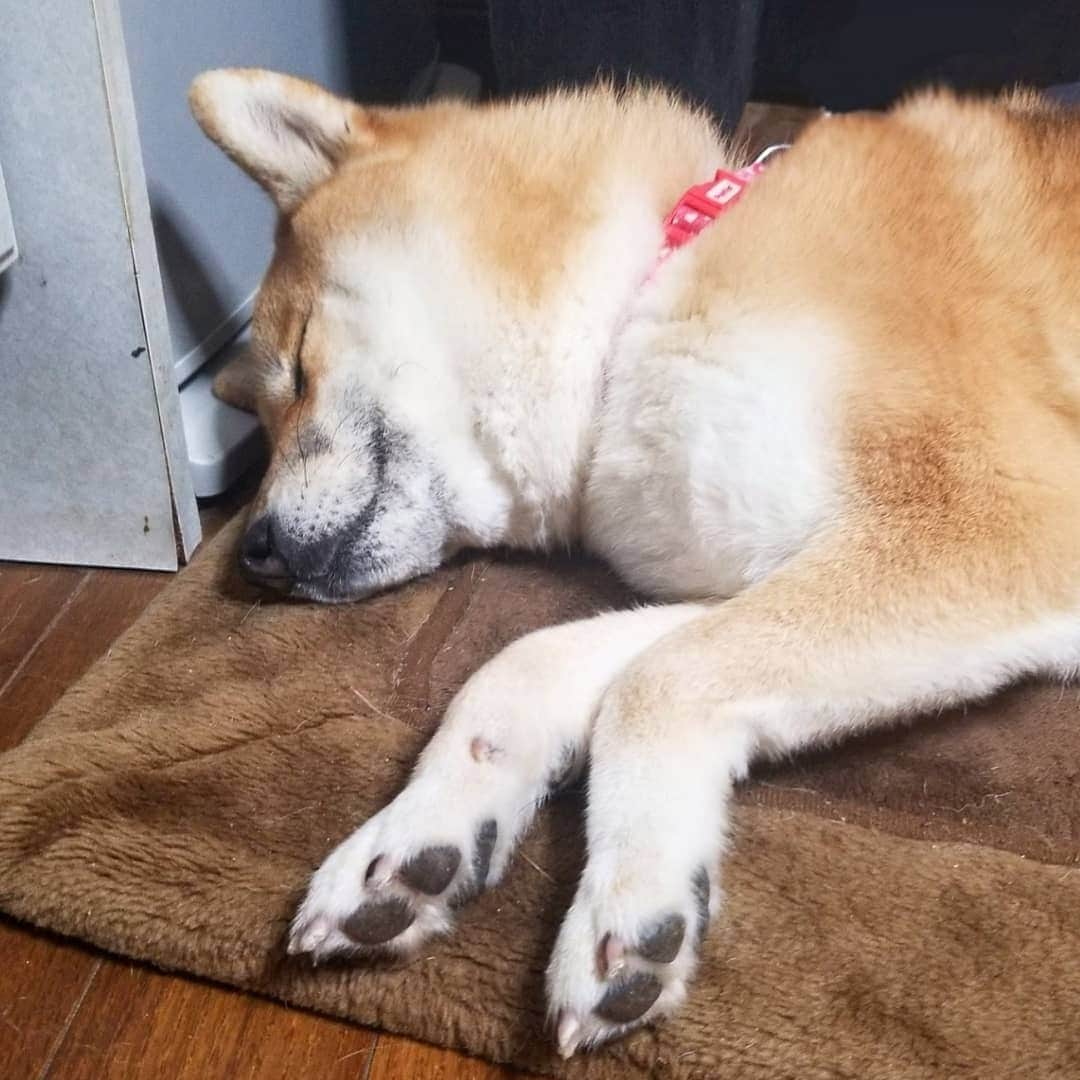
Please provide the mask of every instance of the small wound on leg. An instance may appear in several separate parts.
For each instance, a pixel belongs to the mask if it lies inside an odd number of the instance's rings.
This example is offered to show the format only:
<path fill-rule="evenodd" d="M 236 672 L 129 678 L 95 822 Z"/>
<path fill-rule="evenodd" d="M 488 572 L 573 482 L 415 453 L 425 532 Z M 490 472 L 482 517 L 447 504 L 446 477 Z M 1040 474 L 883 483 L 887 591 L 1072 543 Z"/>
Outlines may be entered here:
<path fill-rule="evenodd" d="M 487 740 L 480 736 L 475 736 L 470 743 L 470 753 L 474 761 L 480 763 L 489 762 L 493 760 L 501 754 L 501 750 L 496 746 Z"/>

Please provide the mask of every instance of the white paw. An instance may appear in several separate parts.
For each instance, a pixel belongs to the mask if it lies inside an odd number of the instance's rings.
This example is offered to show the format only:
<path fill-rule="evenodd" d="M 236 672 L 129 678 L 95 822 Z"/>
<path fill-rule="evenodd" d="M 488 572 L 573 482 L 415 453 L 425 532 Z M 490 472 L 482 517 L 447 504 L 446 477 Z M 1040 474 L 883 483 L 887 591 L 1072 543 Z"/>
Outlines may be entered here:
<path fill-rule="evenodd" d="M 474 818 L 440 798 L 429 798 L 412 786 L 336 848 L 314 874 L 306 896 L 292 922 L 288 952 L 310 954 L 315 961 L 336 954 L 368 952 L 407 955 L 431 937 L 450 930 L 453 909 L 481 891 L 500 876 L 492 867 L 499 841 L 499 823 L 495 817 Z M 498 852 L 500 864 L 505 862 L 505 852 Z"/>
<path fill-rule="evenodd" d="M 450 930 L 453 910 L 502 877 L 516 841 L 541 801 L 577 778 L 585 762 L 579 746 L 558 727 L 530 722 L 536 697 L 508 691 L 507 665 L 490 665 L 469 682 L 452 705 L 441 729 L 428 745 L 409 784 L 396 799 L 338 846 L 312 877 L 307 894 L 292 922 L 288 952 L 309 954 L 317 961 L 330 955 L 363 952 L 408 954 L 432 937 Z"/>
<path fill-rule="evenodd" d="M 682 1002 L 696 962 L 697 951 L 710 917 L 717 905 L 717 890 L 712 887 L 704 865 L 674 881 L 642 881 L 636 889 L 618 885 L 619 875 L 592 875 L 588 866 L 573 903 L 564 920 L 547 972 L 548 1003 L 560 1054 L 566 1059 L 580 1048 L 588 1048 L 673 1012 Z M 657 901 L 659 895 L 671 897 L 670 902 Z"/>

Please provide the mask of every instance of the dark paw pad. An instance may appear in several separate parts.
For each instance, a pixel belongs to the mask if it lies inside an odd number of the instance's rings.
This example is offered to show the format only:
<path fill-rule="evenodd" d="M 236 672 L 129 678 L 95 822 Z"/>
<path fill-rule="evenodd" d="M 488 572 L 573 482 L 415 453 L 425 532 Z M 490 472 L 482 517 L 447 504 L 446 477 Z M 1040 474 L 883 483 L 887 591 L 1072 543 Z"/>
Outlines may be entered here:
<path fill-rule="evenodd" d="M 652 975 L 644 972 L 638 972 L 619 979 L 610 986 L 594 1010 L 596 1016 L 615 1024 L 628 1024 L 637 1020 L 647 1012 L 659 997 L 662 991 L 662 983 Z"/>
<path fill-rule="evenodd" d="M 414 921 L 415 915 L 406 901 L 399 897 L 391 897 L 383 900 L 369 902 L 360 906 L 343 924 L 343 930 L 356 944 L 372 946 L 388 942 L 406 930 Z"/>
<path fill-rule="evenodd" d="M 493 819 L 489 819 L 480 826 L 475 837 L 472 864 L 474 886 L 477 892 L 482 891 L 486 885 L 492 855 L 497 836 L 497 822 Z"/>
<path fill-rule="evenodd" d="M 704 938 L 709 922 L 709 905 L 711 888 L 707 869 L 703 866 L 696 871 L 692 880 L 692 885 L 698 917 L 697 938 L 699 945 Z"/>
<path fill-rule="evenodd" d="M 686 928 L 686 920 L 682 915 L 672 914 L 661 920 L 640 939 L 636 951 L 642 957 L 650 961 L 664 964 L 671 963 L 677 956 L 684 940 Z"/>
<path fill-rule="evenodd" d="M 439 895 L 447 888 L 456 873 L 461 861 L 461 854 L 457 847 L 446 845 L 425 848 L 402 865 L 398 872 L 400 878 L 407 884 L 418 891 L 431 896 Z"/>

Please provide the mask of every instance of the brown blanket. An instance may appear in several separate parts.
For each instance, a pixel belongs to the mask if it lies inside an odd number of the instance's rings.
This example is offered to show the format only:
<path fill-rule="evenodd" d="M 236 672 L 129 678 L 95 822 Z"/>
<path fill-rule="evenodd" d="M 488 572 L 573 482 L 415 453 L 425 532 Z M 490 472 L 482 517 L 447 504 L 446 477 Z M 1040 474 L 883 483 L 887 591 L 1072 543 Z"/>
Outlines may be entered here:
<path fill-rule="evenodd" d="M 504 883 L 463 911 L 458 931 L 405 966 L 319 968 L 284 958 L 282 936 L 308 874 L 335 843 L 396 791 L 455 687 L 499 646 L 528 629 L 626 602 L 626 594 L 598 566 L 476 559 L 368 603 L 331 608 L 263 601 L 232 577 L 236 526 L 226 530 L 17 749 L 0 758 L 0 906 L 10 914 L 128 955 L 544 1073 L 591 1077 L 672 1076 L 761 1078 L 1080 1077 L 1080 824 L 1078 691 L 1046 685 L 1019 688 L 985 707 L 938 718 L 759 774 L 741 792 L 723 914 L 710 933 L 690 1001 L 678 1020 L 566 1065 L 554 1057 L 543 1031 L 542 972 L 581 859 L 580 792 L 543 812 Z"/>

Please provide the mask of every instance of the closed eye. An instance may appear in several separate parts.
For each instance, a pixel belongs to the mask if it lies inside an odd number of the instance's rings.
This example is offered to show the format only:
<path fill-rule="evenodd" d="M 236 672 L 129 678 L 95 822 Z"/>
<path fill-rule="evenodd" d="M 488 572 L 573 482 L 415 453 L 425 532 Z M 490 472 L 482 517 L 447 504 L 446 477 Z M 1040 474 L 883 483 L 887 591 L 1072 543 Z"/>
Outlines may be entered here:
<path fill-rule="evenodd" d="M 308 321 L 305 321 L 293 366 L 293 385 L 295 398 L 299 399 L 304 396 L 307 384 L 302 361 L 304 343 L 308 327 Z"/>

